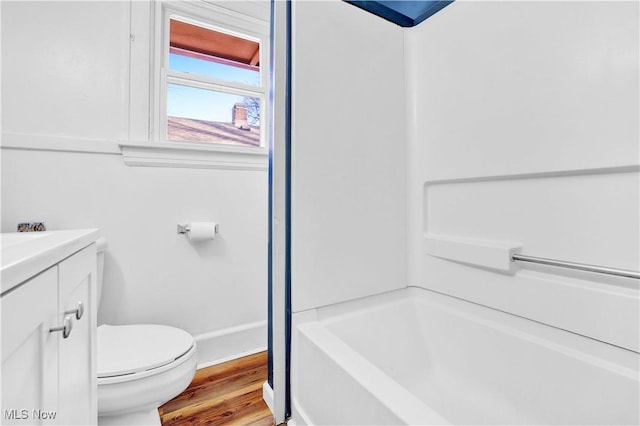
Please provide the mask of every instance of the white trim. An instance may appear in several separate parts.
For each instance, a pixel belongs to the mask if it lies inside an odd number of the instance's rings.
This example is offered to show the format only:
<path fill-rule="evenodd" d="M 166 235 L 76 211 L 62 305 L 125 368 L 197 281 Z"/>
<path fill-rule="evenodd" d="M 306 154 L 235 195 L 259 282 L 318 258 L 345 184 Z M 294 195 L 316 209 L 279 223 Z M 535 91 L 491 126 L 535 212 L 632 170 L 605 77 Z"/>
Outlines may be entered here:
<path fill-rule="evenodd" d="M 269 381 L 264 381 L 262 389 L 263 399 L 265 403 L 273 415 L 274 413 L 274 395 L 273 390 L 270 386 L 268 382 Z"/>
<path fill-rule="evenodd" d="M 63 136 L 55 136 L 30 134 L 2 133 L 1 149 L 7 149 L 98 154 L 113 155 L 122 155 L 126 165 L 131 166 L 185 168 L 195 168 L 268 171 L 268 152 L 266 148 L 255 148 L 234 146 L 212 145 L 201 143 L 177 143 L 165 142 L 159 143 L 137 142 L 121 142 L 103 139 L 76 138 Z"/>
<path fill-rule="evenodd" d="M 263 18 L 250 14 L 250 8 L 246 7 L 242 8 L 242 2 L 230 1 L 217 2 L 213 1 L 166 1 L 158 0 L 158 5 L 168 9 L 173 13 L 182 16 L 182 19 L 189 19 L 193 22 L 201 22 L 202 18 L 208 21 L 207 27 L 216 31 L 222 31 L 226 33 L 240 37 L 254 37 L 257 41 L 264 34 L 269 34 L 269 15 L 265 10 Z M 257 5 L 261 2 L 252 2 Z"/>
<path fill-rule="evenodd" d="M 235 14 L 239 13 L 243 15 L 248 16 L 261 21 L 268 21 L 270 16 L 270 9 L 271 5 L 270 0 L 246 0 L 242 1 L 228 0 L 203 0 L 203 3 L 216 6 L 217 8 L 228 9 Z"/>
<path fill-rule="evenodd" d="M 273 225 L 272 234 L 272 246 L 271 273 L 272 285 L 271 289 L 272 313 L 270 320 L 272 328 L 272 388 L 274 392 L 273 413 L 276 425 L 288 421 L 286 414 L 287 398 L 289 384 L 287 380 L 287 344 L 285 337 L 287 327 L 286 294 L 286 280 L 285 255 L 287 247 L 286 235 L 287 219 L 285 204 L 286 172 L 285 143 L 286 137 L 285 114 L 274 114 L 268 122 L 273 149 L 271 160 L 272 164 L 272 190 L 270 195 L 272 204 L 271 221 Z M 275 0 L 272 4 L 274 16 L 273 51 L 272 87 L 272 111 L 284 111 L 286 103 L 286 68 L 288 59 L 286 46 L 287 32 L 287 3 Z M 292 2 L 291 6 L 295 9 L 296 3 Z"/>
<path fill-rule="evenodd" d="M 253 355 L 258 353 L 267 351 L 267 346 L 260 346 L 262 347 L 257 347 L 247 351 L 232 354 L 226 357 L 216 359 L 202 363 L 198 363 L 197 368 L 198 369 L 206 368 L 211 366 L 220 364 L 239 359 L 244 357 Z"/>
<path fill-rule="evenodd" d="M 263 148 L 230 147 L 218 145 L 209 145 L 193 143 L 178 143 L 164 142 L 160 143 L 134 142 L 120 142 L 120 146 L 125 164 L 129 166 L 185 168 L 205 168 L 233 170 L 247 170 L 264 171 L 268 170 L 268 151 Z"/>
<path fill-rule="evenodd" d="M 79 138 L 75 137 L 17 133 L 3 132 L 2 134 L 1 149 L 8 149 L 29 150 L 46 151 L 54 151 L 103 154 L 119 155 L 121 152 L 116 141 L 101 139 Z"/>
<path fill-rule="evenodd" d="M 205 333 L 194 336 L 198 349 L 198 368 L 202 368 L 260 352 L 265 351 L 267 344 L 267 321 L 260 321 L 233 327 L 230 327 L 212 332 Z"/>
<path fill-rule="evenodd" d="M 168 20 L 175 20 L 184 23 L 204 28 L 213 31 L 259 43 L 263 41 L 260 36 L 256 36 L 256 31 L 247 28 L 247 17 L 234 13 L 237 18 L 236 25 L 220 24 L 223 20 L 213 14 L 205 8 L 198 10 L 193 9 L 187 13 L 187 17 L 183 12 L 171 5 L 167 7 L 166 14 Z M 237 28 L 240 31 L 228 29 L 230 26 Z M 208 22 L 202 22 L 204 17 Z M 257 26 L 264 24 L 264 22 L 260 22 Z"/>
<path fill-rule="evenodd" d="M 242 96 L 248 96 L 261 98 L 264 96 L 263 91 L 260 87 L 231 81 L 227 81 L 212 77 L 196 75 L 178 71 L 169 71 L 165 77 L 166 83 L 177 84 L 201 89 L 210 90 Z"/>
<path fill-rule="evenodd" d="M 155 87 L 156 82 L 150 71 L 154 53 L 152 46 L 153 34 L 150 29 L 154 11 L 154 2 L 130 1 L 130 34 L 129 57 L 129 129 L 128 140 L 146 140 L 150 138 L 151 126 L 150 118 L 152 113 L 151 107 L 152 91 Z"/>

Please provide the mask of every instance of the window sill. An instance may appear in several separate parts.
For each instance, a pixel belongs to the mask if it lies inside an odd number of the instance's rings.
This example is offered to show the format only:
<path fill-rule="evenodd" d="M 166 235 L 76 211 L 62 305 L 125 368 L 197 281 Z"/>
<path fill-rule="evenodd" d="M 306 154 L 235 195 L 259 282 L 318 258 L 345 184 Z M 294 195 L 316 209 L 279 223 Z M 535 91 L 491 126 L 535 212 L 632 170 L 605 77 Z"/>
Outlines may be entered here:
<path fill-rule="evenodd" d="M 130 142 L 120 142 L 119 144 L 125 164 L 129 166 L 150 167 L 197 168 L 213 169 L 266 171 L 268 167 L 268 151 L 264 148 L 256 148 L 225 146 L 194 143 L 174 143 L 170 142 L 154 143 L 142 142 L 138 143 Z"/>

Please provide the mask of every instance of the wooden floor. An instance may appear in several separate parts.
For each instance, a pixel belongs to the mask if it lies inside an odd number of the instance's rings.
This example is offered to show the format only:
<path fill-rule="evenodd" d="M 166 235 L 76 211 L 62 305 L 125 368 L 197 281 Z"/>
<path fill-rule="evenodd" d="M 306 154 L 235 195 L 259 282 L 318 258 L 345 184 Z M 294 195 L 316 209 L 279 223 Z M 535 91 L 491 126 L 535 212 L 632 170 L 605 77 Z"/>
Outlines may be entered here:
<path fill-rule="evenodd" d="M 274 426 L 274 421 L 270 411 L 262 399 L 262 387 L 267 378 L 267 355 L 265 351 L 257 354 L 198 370 L 192 382 L 184 392 L 159 408 L 162 426 L 187 425 L 241 425 Z"/>

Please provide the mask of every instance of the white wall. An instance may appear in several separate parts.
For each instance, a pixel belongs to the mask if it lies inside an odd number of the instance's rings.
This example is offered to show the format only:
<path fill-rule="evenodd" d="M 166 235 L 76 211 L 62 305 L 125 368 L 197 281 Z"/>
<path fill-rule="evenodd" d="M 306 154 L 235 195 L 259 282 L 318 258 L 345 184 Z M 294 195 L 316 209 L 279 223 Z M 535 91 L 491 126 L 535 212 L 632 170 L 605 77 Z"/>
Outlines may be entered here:
<path fill-rule="evenodd" d="M 39 135 L 103 139 L 121 139 L 127 135 L 128 69 L 128 8 L 128 2 L 3 2 L 2 9 L 2 127 L 3 133 L 23 133 Z"/>
<path fill-rule="evenodd" d="M 105 265 L 105 286 L 99 320 L 112 324 L 157 323 L 178 326 L 199 337 L 201 363 L 266 346 L 266 277 L 267 173 L 263 171 L 136 167 L 125 166 L 116 141 L 126 141 L 131 129 L 144 127 L 146 122 L 129 122 L 129 2 L 2 2 L 2 232 L 13 232 L 18 221 L 44 220 L 49 230 L 98 227 L 109 242 Z M 176 224 L 194 221 L 218 221 L 221 231 L 218 240 L 195 247 L 183 237 L 176 234 Z M 76 150 L 99 151 L 91 153 L 6 148 L 9 143 L 13 146 L 41 146 L 57 149 L 66 146 Z"/>
<path fill-rule="evenodd" d="M 406 282 L 405 183 L 404 105 L 402 64 L 403 56 L 401 28 L 341 1 L 302 1 L 293 3 L 293 50 L 292 211 L 292 295 L 294 312 L 366 296 L 404 287 Z"/>
<path fill-rule="evenodd" d="M 455 2 L 405 34 L 407 103 L 413 107 L 408 140 L 409 175 L 409 284 L 429 288 L 639 351 L 638 282 L 555 269 L 524 266 L 515 272 L 498 272 L 481 263 L 472 266 L 426 253 L 426 242 L 451 237 L 477 248 L 478 241 L 520 249 L 523 254 L 635 270 L 640 270 L 639 91 L 639 11 L 637 2 Z M 461 254 L 469 246 L 460 246 L 454 257 Z"/>

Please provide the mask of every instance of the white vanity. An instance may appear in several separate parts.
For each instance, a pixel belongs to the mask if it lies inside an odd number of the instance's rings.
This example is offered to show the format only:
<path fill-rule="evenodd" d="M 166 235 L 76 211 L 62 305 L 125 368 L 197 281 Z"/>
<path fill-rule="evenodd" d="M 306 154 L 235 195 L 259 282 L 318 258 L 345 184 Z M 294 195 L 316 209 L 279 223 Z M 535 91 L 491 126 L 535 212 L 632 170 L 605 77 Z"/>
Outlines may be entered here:
<path fill-rule="evenodd" d="M 96 285 L 96 239 L 101 235 L 98 229 L 1 234 L 1 294 L 0 299 L 1 321 L 1 377 L 2 381 L 0 415 L 0 424 L 74 424 L 89 425 L 97 423 L 96 335 L 97 326 Z"/>

